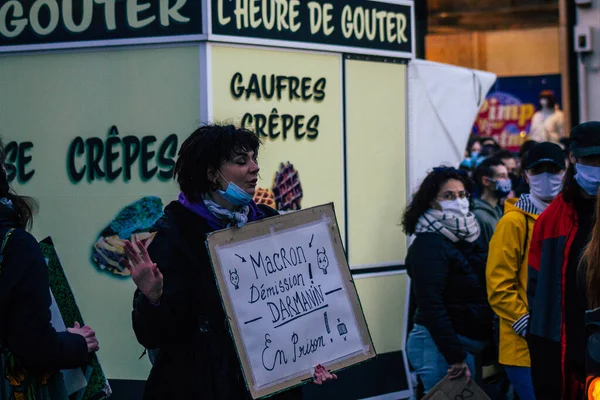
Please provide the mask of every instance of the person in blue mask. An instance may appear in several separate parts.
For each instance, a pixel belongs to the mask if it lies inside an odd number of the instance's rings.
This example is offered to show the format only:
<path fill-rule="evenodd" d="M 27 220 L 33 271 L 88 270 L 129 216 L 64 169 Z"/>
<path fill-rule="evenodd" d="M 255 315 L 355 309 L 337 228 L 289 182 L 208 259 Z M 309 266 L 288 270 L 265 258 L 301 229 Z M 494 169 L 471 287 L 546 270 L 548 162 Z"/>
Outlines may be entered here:
<path fill-rule="evenodd" d="M 581 260 L 589 241 L 595 219 L 595 208 L 600 181 L 600 122 L 587 122 L 574 127 L 570 134 L 570 164 L 567 171 L 562 192 L 539 217 L 534 228 L 528 260 L 529 265 L 527 294 L 530 311 L 528 330 L 528 341 L 531 359 L 531 372 L 536 398 L 545 400 L 560 399 L 566 400 L 583 398 L 586 354 L 585 313 L 588 308 L 586 293 L 586 263 Z"/>
<path fill-rule="evenodd" d="M 481 150 L 482 150 L 481 139 L 480 137 L 472 135 L 469 140 L 465 152 L 465 157 L 460 166 L 461 169 L 467 171 L 471 175 L 474 170 L 485 158 L 480 156 Z"/>
<path fill-rule="evenodd" d="M 512 182 L 509 176 L 508 169 L 501 159 L 493 157 L 482 162 L 475 172 L 474 179 L 477 185 L 479 191 L 480 197 L 473 200 L 473 212 L 481 228 L 481 234 L 486 244 L 491 240 L 498 222 L 503 217 L 503 209 L 501 201 L 509 196 L 512 189 Z"/>
<path fill-rule="evenodd" d="M 177 200 L 169 204 L 153 229 L 156 235 L 147 250 L 141 242 L 125 244 L 126 259 L 122 262 L 131 270 L 132 278 L 137 287 L 132 315 L 134 331 L 139 342 L 147 349 L 159 349 L 144 392 L 143 399 L 251 399 L 233 343 L 205 243 L 207 233 L 230 227 L 242 227 L 248 223 L 276 215 L 276 211 L 264 206 L 257 206 L 252 200 L 258 180 L 259 167 L 257 161 L 260 141 L 252 131 L 231 126 L 207 125 L 199 128 L 182 144 L 175 168 L 175 176 L 181 191 Z M 319 384 L 337 377 L 318 365 L 315 369 L 315 383 Z M 300 399 L 302 394 L 298 388 L 277 394 L 274 399 Z"/>

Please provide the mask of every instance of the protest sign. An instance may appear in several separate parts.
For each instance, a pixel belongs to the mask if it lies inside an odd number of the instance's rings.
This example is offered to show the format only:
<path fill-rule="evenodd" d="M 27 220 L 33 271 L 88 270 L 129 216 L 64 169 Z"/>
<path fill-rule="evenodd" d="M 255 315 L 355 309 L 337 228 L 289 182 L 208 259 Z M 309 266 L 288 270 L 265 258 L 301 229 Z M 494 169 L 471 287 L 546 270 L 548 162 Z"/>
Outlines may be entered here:
<path fill-rule="evenodd" d="M 55 248 L 52 239 L 49 237 L 40 242 L 40 247 L 48 265 L 50 287 L 52 298 L 51 312 L 52 316 L 52 324 L 57 331 L 65 331 L 67 326 L 73 326 L 75 322 L 85 323 L 74 297 Z M 79 400 L 99 400 L 107 398 L 113 393 L 96 355 L 91 353 L 87 366 L 71 370 L 61 371 L 68 394 Z"/>
<path fill-rule="evenodd" d="M 480 387 L 474 381 L 467 382 L 467 378 L 465 377 L 453 380 L 447 377 L 445 377 L 432 389 L 429 392 L 422 400 L 463 400 L 467 399 L 474 400 L 491 400 Z"/>
<path fill-rule="evenodd" d="M 208 246 L 221 295 L 249 390 L 254 398 L 266 396 L 311 380 L 313 367 L 321 364 L 332 370 L 342 369 L 374 357 L 375 352 L 345 256 L 332 203 L 252 223 L 241 229 L 234 228 L 213 233 L 208 238 Z"/>

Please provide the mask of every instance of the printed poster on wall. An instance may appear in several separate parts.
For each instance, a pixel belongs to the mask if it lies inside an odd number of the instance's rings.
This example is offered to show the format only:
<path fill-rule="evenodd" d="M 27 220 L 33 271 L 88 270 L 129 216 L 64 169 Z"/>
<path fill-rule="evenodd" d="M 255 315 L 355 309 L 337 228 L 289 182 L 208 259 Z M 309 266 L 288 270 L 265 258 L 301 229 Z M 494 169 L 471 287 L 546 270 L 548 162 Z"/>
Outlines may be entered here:
<path fill-rule="evenodd" d="M 334 370 L 347 367 L 376 356 L 343 250 L 332 204 L 256 222 L 241 229 L 229 229 L 209 235 L 208 242 L 211 258 L 248 387 L 254 398 L 262 397 L 297 385 L 312 378 L 311 369 L 320 364 Z"/>
<path fill-rule="evenodd" d="M 139 359 L 144 349 L 137 341 L 131 327 L 131 308 L 135 285 L 131 279 L 130 271 L 118 262 L 124 256 L 123 245 L 125 239 L 154 240 L 149 229 L 161 214 L 164 206 L 177 197 L 178 189 L 172 178 L 177 152 L 181 144 L 199 125 L 198 111 L 200 107 L 199 51 L 197 46 L 170 48 L 80 52 L 3 57 L 0 79 L 0 123 L 0 132 L 5 144 L 8 178 L 17 193 L 34 197 L 39 202 L 39 213 L 35 216 L 32 234 L 38 238 L 51 236 L 59 252 L 61 262 L 82 315 L 97 334 L 102 350 L 97 354 L 108 379 L 147 380 L 151 364 L 147 358 Z"/>
<path fill-rule="evenodd" d="M 241 125 L 254 131 L 263 143 L 257 159 L 261 168 L 255 202 L 267 204 L 281 212 L 295 211 L 308 207 L 334 202 L 340 218 L 341 230 L 345 230 L 344 212 L 341 77 L 341 57 L 337 55 L 229 47 L 214 45 L 212 49 L 213 71 L 213 120 Z"/>
<path fill-rule="evenodd" d="M 546 76 L 524 77 L 510 77 L 498 78 L 481 108 L 472 130 L 472 134 L 495 137 L 500 145 L 511 151 L 518 151 L 522 143 L 527 140 L 527 136 L 530 131 L 532 118 L 540 108 L 539 99 L 540 93 L 544 91 L 552 91 L 558 107 L 562 106 L 561 75 L 548 75 Z"/>

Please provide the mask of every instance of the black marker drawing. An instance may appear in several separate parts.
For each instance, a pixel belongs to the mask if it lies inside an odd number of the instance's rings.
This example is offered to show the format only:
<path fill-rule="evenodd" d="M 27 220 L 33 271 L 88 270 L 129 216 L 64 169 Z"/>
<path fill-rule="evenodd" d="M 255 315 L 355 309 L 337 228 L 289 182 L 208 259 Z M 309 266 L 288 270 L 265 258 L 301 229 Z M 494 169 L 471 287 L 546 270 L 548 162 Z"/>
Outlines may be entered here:
<path fill-rule="evenodd" d="M 456 395 L 455 398 L 455 400 L 464 400 L 472 397 L 474 394 L 472 391 L 467 388 L 464 388 L 461 392 L 461 393 Z"/>
<path fill-rule="evenodd" d="M 325 292 L 325 295 L 329 295 L 342 290 L 344 288 L 339 288 L 332 290 L 328 292 Z"/>
<path fill-rule="evenodd" d="M 312 266 L 310 262 L 308 265 L 309 274 L 309 278 L 311 279 L 311 282 L 313 278 L 312 271 Z"/>
<path fill-rule="evenodd" d="M 322 309 L 329 307 L 329 305 L 327 304 L 323 306 L 312 310 L 313 311 L 310 311 L 301 315 L 299 315 L 282 323 L 278 325 L 274 326 L 274 328 L 278 328 L 287 324 L 297 319 L 313 313 Z"/>
<path fill-rule="evenodd" d="M 309 248 L 312 248 L 312 244 L 314 239 L 314 234 L 313 234 L 309 243 Z"/>
<path fill-rule="evenodd" d="M 288 362 L 287 358 L 283 350 L 277 350 L 274 355 L 272 363 L 267 363 L 265 360 L 265 354 L 269 349 L 272 342 L 269 334 L 265 334 L 265 346 L 262 353 L 262 364 L 266 371 L 273 371 L 277 365 L 287 364 Z M 267 355 L 268 357 L 268 352 Z"/>
<path fill-rule="evenodd" d="M 247 262 L 245 258 L 237 254 L 234 255 L 239 258 L 242 262 L 243 263 Z"/>
<path fill-rule="evenodd" d="M 327 269 L 329 266 L 329 262 L 328 257 L 327 257 L 325 248 L 321 249 L 318 249 L 317 252 L 318 267 L 322 270 L 325 275 L 327 274 Z"/>
<path fill-rule="evenodd" d="M 246 325 L 250 323 L 255 322 L 262 319 L 262 317 L 257 317 L 259 318 L 255 318 L 251 320 L 244 322 L 245 326 Z"/>
<path fill-rule="evenodd" d="M 343 336 L 347 334 L 348 333 L 346 325 L 338 318 L 338 326 L 337 324 L 338 331 L 340 336 Z"/>
<path fill-rule="evenodd" d="M 328 315 L 326 311 L 324 314 L 324 319 L 327 332 L 329 335 L 331 332 L 331 331 L 328 320 Z"/>
<path fill-rule="evenodd" d="M 239 276 L 237 272 L 237 269 L 232 270 L 234 271 L 229 270 L 230 280 L 231 282 L 234 286 L 235 290 L 238 290 L 239 288 Z"/>

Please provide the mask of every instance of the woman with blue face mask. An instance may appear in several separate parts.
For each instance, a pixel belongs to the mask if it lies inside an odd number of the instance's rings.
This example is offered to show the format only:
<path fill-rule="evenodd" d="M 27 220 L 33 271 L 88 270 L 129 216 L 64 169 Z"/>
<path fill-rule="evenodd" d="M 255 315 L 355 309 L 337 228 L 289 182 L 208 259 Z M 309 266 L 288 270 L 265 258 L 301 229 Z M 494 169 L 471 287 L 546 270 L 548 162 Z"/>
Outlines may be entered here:
<path fill-rule="evenodd" d="M 252 201 L 258 179 L 259 168 L 257 160 L 260 143 L 254 132 L 230 126 L 208 125 L 195 130 L 182 145 L 175 168 L 175 176 L 181 191 L 178 199 L 168 205 L 153 229 L 157 232 L 147 251 L 141 242 L 125 244 L 126 264 L 137 287 L 134 297 L 133 328 L 139 342 L 147 349 L 159 349 L 144 392 L 143 399 L 250 399 L 226 319 L 205 243 L 206 236 L 213 231 L 230 227 L 241 227 L 250 222 L 277 215 L 276 211 L 264 206 L 258 206 Z M 318 365 L 315 374 L 315 382 L 319 384 L 327 380 L 337 378 Z M 293 389 L 275 396 L 276 399 L 301 399 L 301 390 Z"/>
<path fill-rule="evenodd" d="M 537 399 L 582 399 L 586 375 L 585 370 L 586 351 L 585 312 L 588 307 L 586 295 L 585 275 L 586 265 L 581 259 L 590 237 L 595 219 L 595 205 L 600 182 L 600 122 L 587 122 L 573 128 L 570 135 L 570 165 L 567 171 L 562 192 L 538 219 L 535 225 L 529 256 L 529 271 L 528 298 L 530 313 L 528 328 L 528 338 L 532 370 L 532 377 Z"/>
<path fill-rule="evenodd" d="M 485 285 L 485 246 L 481 243 L 479 225 L 470 210 L 470 196 L 472 184 L 465 171 L 441 167 L 435 169 L 425 179 L 405 212 L 403 219 L 403 230 L 410 235 L 415 235 L 415 239 L 408 251 L 406 264 L 411 280 L 411 297 L 416 309 L 414 316 L 414 325 L 408 337 L 407 354 L 412 367 L 420 379 L 427 393 L 447 375 L 452 379 L 464 376 L 475 377 L 475 358 L 486 346 L 492 335 L 492 313 L 487 300 Z"/>

